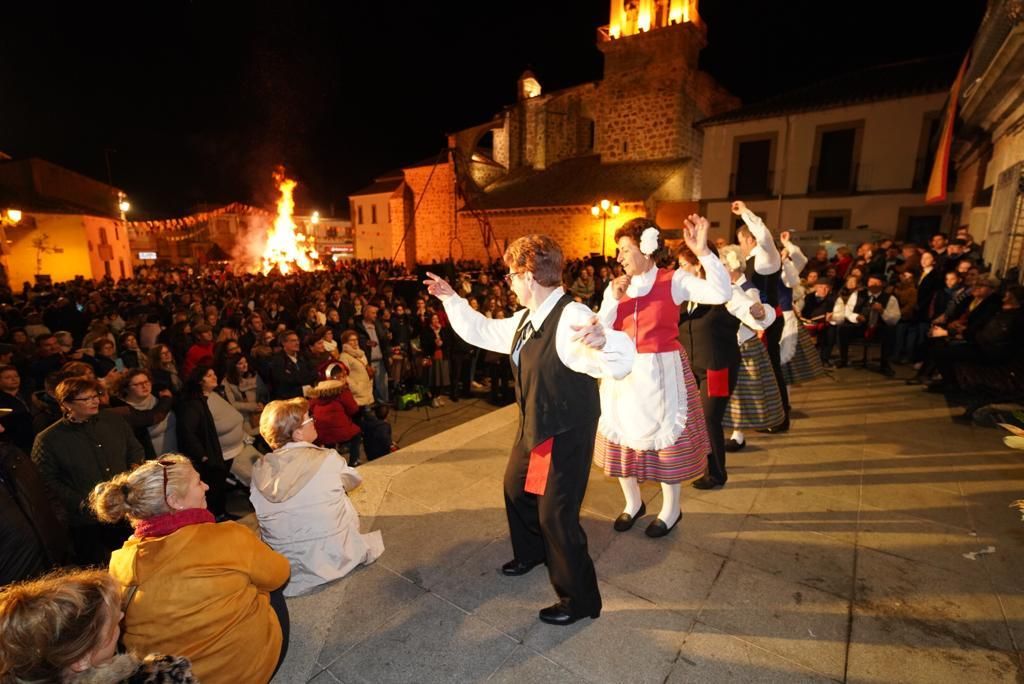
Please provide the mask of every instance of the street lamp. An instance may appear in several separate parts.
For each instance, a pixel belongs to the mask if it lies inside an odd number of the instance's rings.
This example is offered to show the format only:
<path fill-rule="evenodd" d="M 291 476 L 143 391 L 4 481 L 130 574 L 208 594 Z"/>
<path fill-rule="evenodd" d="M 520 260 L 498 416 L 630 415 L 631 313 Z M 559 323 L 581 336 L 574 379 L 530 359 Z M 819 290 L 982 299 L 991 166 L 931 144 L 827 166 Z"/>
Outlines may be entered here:
<path fill-rule="evenodd" d="M 621 208 L 617 201 L 613 203 L 607 199 L 602 199 L 591 207 L 591 212 L 594 217 L 602 219 L 602 257 L 606 256 L 606 241 L 607 235 L 606 224 L 609 216 L 617 216 L 620 212 Z"/>
<path fill-rule="evenodd" d="M 6 210 L 3 216 L 0 217 L 5 219 L 4 223 L 9 223 L 12 225 L 16 224 L 20 222 L 22 218 L 22 213 L 20 210 L 11 208 Z"/>
<path fill-rule="evenodd" d="M 318 224 L 320 220 L 320 215 L 318 211 L 314 211 L 311 216 L 310 218 L 310 222 L 314 225 Z"/>

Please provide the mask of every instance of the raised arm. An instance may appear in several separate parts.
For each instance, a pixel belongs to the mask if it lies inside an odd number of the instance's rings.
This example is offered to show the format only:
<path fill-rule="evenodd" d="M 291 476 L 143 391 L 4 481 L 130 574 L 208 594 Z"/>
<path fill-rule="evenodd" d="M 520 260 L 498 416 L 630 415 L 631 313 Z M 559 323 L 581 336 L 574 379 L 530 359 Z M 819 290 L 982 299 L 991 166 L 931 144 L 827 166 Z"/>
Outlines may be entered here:
<path fill-rule="evenodd" d="M 503 354 L 510 352 L 517 327 L 523 316 L 528 315 L 525 310 L 505 319 L 489 319 L 471 308 L 467 301 L 457 295 L 449 284 L 438 276 L 428 272 L 428 279 L 424 281 L 430 293 L 442 301 L 450 323 L 454 331 L 464 340 L 473 346 Z"/>

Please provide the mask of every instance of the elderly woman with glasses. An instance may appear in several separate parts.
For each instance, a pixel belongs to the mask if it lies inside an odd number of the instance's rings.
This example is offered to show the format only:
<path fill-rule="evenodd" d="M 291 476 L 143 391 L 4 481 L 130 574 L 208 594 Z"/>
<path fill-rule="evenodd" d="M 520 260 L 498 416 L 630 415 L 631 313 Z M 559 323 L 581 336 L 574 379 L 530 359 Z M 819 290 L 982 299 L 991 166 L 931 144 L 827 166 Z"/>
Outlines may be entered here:
<path fill-rule="evenodd" d="M 99 524 L 87 511 L 88 495 L 97 483 L 142 462 L 145 456 L 143 448 L 124 419 L 106 411 L 100 412 L 100 402 L 103 386 L 98 381 L 85 377 L 74 377 L 63 380 L 55 387 L 54 394 L 64 417 L 37 435 L 31 455 L 38 466 L 42 477 L 68 524 L 78 560 L 84 563 L 106 563 L 111 551 L 119 547 L 130 532 L 125 526 Z"/>
<path fill-rule="evenodd" d="M 260 541 L 248 528 L 233 522 L 217 523 L 206 507 L 207 486 L 186 456 L 171 453 L 95 486 L 88 504 L 98 519 L 112 523 L 128 519 L 135 532 L 110 559 L 109 572 L 122 587 L 124 617 L 123 644 L 135 653 L 173 653 L 191 660 L 195 676 L 202 682 L 269 682 L 287 652 L 289 621 L 281 590 L 289 575 L 287 560 Z"/>
<path fill-rule="evenodd" d="M 285 590 L 285 596 L 298 595 L 324 583 L 344 577 L 359 565 L 373 563 L 384 550 L 380 531 L 360 534 L 358 513 L 345 492 L 359 485 L 363 479 L 335 450 L 315 446 L 317 432 L 305 399 L 274 400 L 264 408 L 260 423 L 260 433 L 274 451 L 264 455 L 257 461 L 252 471 L 251 500 L 256 512 L 262 537 L 272 548 L 286 556 L 291 564 L 291 580 Z"/>
<path fill-rule="evenodd" d="M 172 411 L 174 400 L 170 390 L 164 389 L 159 391 L 159 397 L 154 390 L 152 376 L 148 370 L 137 368 L 128 370 L 119 379 L 115 396 L 111 397 L 109 411 L 122 416 L 132 428 L 136 437 L 143 446 L 147 458 L 154 458 L 159 454 L 177 451 L 176 420 Z"/>

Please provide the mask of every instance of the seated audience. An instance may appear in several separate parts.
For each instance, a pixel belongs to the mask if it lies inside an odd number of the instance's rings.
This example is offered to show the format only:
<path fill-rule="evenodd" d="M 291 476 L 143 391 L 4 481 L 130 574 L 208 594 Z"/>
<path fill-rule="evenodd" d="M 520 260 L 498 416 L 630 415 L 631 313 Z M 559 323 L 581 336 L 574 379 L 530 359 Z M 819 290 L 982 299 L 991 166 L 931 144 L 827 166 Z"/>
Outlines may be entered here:
<path fill-rule="evenodd" d="M 285 596 L 294 596 L 308 591 L 319 585 L 345 576 L 359 565 L 372 563 L 384 550 L 380 531 L 360 534 L 358 515 L 345 491 L 359 485 L 362 479 L 357 470 L 348 466 L 336 450 L 314 446 L 317 435 L 313 417 L 309 415 L 307 401 L 298 399 L 268 403 L 261 418 L 261 435 L 274 451 L 261 457 L 253 467 L 251 501 L 256 511 L 262 537 L 270 546 L 287 557 L 291 566 L 291 580 L 284 590 Z"/>
<path fill-rule="evenodd" d="M 120 587 L 110 575 L 101 570 L 76 570 L 54 573 L 35 580 L 22 582 L 0 589 L 0 681 L 11 684 L 37 682 L 96 684 L 198 683 L 187 658 L 157 655 L 150 655 L 140 658 L 131 653 L 117 653 L 122 613 Z"/>
<path fill-rule="evenodd" d="M 248 528 L 233 522 L 217 523 L 206 507 L 206 485 L 185 455 L 165 455 L 97 485 L 90 497 L 90 506 L 99 519 L 111 523 L 129 520 L 135 532 L 110 558 L 109 572 L 122 588 L 124 619 L 123 643 L 130 651 L 173 653 L 190 658 L 195 676 L 202 682 L 268 682 L 284 658 L 288 643 L 289 619 L 281 591 L 289 576 L 287 560 L 260 541 Z"/>

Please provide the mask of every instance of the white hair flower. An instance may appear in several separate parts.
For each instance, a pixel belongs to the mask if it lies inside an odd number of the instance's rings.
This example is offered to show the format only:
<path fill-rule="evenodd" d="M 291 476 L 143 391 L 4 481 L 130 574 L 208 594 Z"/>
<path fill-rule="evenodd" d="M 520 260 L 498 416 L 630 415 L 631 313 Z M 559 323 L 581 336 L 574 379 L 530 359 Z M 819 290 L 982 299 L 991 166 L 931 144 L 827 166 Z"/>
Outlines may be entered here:
<path fill-rule="evenodd" d="M 641 253 L 647 256 L 651 256 L 658 248 L 659 230 L 653 226 L 645 229 L 642 234 L 639 246 Z"/>

